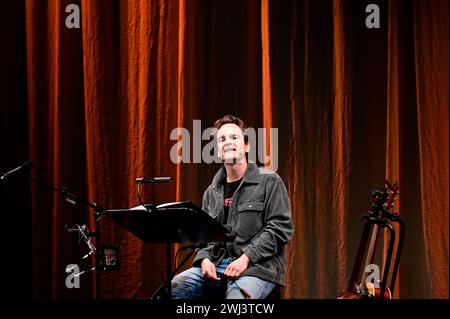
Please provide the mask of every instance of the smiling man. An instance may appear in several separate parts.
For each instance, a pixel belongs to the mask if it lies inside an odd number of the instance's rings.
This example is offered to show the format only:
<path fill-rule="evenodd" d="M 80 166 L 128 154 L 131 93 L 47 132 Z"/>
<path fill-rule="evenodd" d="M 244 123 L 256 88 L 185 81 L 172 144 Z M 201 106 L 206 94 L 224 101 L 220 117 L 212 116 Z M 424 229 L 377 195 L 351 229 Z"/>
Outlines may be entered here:
<path fill-rule="evenodd" d="M 247 157 L 250 148 L 245 132 L 246 126 L 241 119 L 232 115 L 226 115 L 215 122 L 218 155 L 224 164 L 216 174 L 203 196 L 202 209 L 228 228 L 235 237 L 234 242 L 210 244 L 205 248 L 198 251 L 194 261 L 194 266 L 176 276 L 173 281 L 172 298 L 179 299 L 221 298 L 234 299 L 264 299 L 278 285 L 285 286 L 285 265 L 284 246 L 290 240 L 293 232 L 289 197 L 283 182 L 278 174 L 257 167 L 255 163 L 249 163 Z"/>

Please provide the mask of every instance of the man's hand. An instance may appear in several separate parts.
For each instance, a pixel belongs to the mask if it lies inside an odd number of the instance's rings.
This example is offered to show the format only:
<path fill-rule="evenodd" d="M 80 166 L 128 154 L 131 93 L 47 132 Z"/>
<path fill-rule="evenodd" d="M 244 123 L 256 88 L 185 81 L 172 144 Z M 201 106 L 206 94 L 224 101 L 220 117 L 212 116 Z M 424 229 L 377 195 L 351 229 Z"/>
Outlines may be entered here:
<path fill-rule="evenodd" d="M 208 259 L 206 258 L 202 260 L 201 265 L 202 273 L 203 277 L 217 281 L 220 281 L 220 278 L 218 278 L 216 273 L 216 269 L 215 265 Z"/>
<path fill-rule="evenodd" d="M 250 262 L 249 258 L 244 254 L 243 255 L 228 265 L 226 269 L 225 270 L 224 275 L 229 278 L 232 279 L 236 278 L 240 276 L 242 272 L 246 270 Z"/>

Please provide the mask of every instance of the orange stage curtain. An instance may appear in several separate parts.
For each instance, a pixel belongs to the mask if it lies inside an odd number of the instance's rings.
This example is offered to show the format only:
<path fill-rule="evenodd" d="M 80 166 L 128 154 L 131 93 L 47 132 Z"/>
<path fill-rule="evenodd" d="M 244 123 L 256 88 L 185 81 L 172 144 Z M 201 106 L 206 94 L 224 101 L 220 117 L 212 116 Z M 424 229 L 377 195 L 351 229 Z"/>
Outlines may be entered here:
<path fill-rule="evenodd" d="M 0 4 L 2 14 L 2 24 L 17 26 L 5 35 L 5 46 L 12 49 L 2 53 L 1 96 L 2 144 L 10 151 L 2 155 L 1 169 L 13 166 L 28 158 L 36 163 L 31 176 L 50 185 L 67 188 L 74 193 L 107 208 L 128 208 L 138 205 L 134 178 L 142 176 L 172 176 L 174 183 L 144 186 L 143 197 L 146 202 L 159 203 L 188 199 L 200 205 L 203 193 L 217 168 L 217 164 L 193 163 L 201 157 L 193 152 L 195 120 L 201 120 L 201 130 L 211 126 L 214 120 L 225 114 L 239 115 L 252 127 L 278 128 L 278 172 L 285 182 L 291 199 L 295 233 L 287 248 L 287 285 L 284 291 L 284 298 L 334 298 L 346 289 L 362 231 L 364 213 L 371 207 L 370 191 L 383 184 L 385 178 L 400 181 L 400 194 L 394 208 L 405 220 L 407 230 L 396 290 L 396 298 L 448 298 L 448 186 L 448 1 L 407 0 L 378 1 L 381 22 L 380 29 L 367 29 L 365 1 L 248 1 L 152 0 L 120 1 L 31 0 Z M 29 188 L 26 183 L 6 193 L 31 213 L 31 292 L 33 298 L 95 298 L 95 277 L 93 272 L 81 276 L 81 289 L 66 289 L 66 265 L 79 262 L 84 248 L 74 234 L 65 231 L 66 224 L 85 223 L 94 231 L 93 209 L 68 204 L 61 195 L 33 183 L 29 195 L 20 200 L 16 194 L 19 188 Z M 101 298 L 148 298 L 165 278 L 165 245 L 146 244 L 104 216 L 101 220 L 101 243 L 121 245 L 121 270 L 102 272 Z M 176 141 L 170 139 L 171 132 L 182 127 L 190 132 L 190 163 L 172 163 L 169 153 Z M 67 4 L 78 4 L 81 14 L 81 27 L 70 29 L 65 26 Z M 267 133 L 266 142 L 274 142 Z"/>

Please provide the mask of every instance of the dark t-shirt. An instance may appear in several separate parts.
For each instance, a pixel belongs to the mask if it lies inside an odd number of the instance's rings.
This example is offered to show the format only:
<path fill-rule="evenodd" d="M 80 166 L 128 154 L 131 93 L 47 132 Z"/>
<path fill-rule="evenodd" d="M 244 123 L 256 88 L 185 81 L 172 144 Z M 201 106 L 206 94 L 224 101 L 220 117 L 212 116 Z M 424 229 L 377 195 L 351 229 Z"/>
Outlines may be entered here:
<path fill-rule="evenodd" d="M 233 196 L 240 184 L 242 180 L 242 178 L 236 181 L 228 183 L 229 182 L 224 182 L 224 203 L 223 201 L 224 209 L 224 215 L 223 224 L 227 224 L 227 220 L 229 213 L 229 209 L 232 203 Z M 213 255 L 215 260 L 221 260 L 230 256 L 225 242 L 220 243 L 216 243 L 213 248 L 212 257 Z"/>
<path fill-rule="evenodd" d="M 225 215 L 224 216 L 224 223 L 227 224 L 227 220 L 230 206 L 231 206 L 232 202 L 232 198 L 234 194 L 242 180 L 242 178 L 238 180 L 233 182 L 225 182 L 224 185 L 224 211 Z"/>

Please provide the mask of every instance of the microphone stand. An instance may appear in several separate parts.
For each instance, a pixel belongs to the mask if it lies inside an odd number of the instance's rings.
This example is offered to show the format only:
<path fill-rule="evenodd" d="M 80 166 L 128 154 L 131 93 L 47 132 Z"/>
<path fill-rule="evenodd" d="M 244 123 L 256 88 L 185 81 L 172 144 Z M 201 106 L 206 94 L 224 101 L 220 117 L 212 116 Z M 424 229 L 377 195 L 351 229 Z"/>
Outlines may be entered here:
<path fill-rule="evenodd" d="M 190 251 L 183 259 L 175 270 L 172 272 L 169 271 L 168 276 L 166 281 L 161 284 L 151 297 L 150 299 L 158 299 L 159 296 L 160 298 L 161 291 L 164 291 L 164 297 L 167 299 L 171 299 L 172 295 L 171 290 L 172 292 L 172 280 L 178 272 L 195 252 L 197 248 L 193 245 L 193 246 L 189 247 Z M 171 252 L 169 249 L 170 249 L 170 244 L 168 244 L 168 252 L 167 250 L 168 257 Z M 170 266 L 171 260 L 169 256 L 167 261 Z M 168 267 L 169 270 L 172 267 Z"/>
<path fill-rule="evenodd" d="M 64 187 L 61 189 L 47 184 L 39 180 L 29 177 L 29 180 L 43 187 L 64 195 L 67 201 L 75 206 L 78 202 L 79 203 L 86 205 L 94 210 L 95 232 L 89 232 L 87 235 L 90 237 L 96 237 L 96 244 L 97 248 L 95 254 L 95 266 L 96 274 L 95 278 L 96 282 L 96 299 L 101 299 L 101 282 L 102 260 L 103 257 L 100 245 L 100 220 L 104 213 L 107 209 L 100 206 L 94 202 L 90 202 L 70 192 Z"/>

